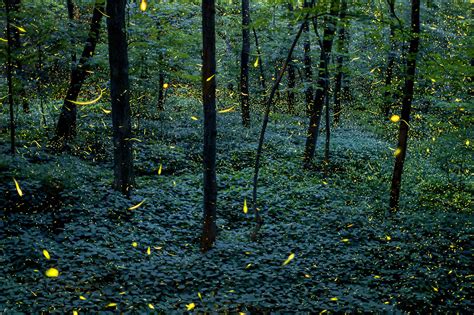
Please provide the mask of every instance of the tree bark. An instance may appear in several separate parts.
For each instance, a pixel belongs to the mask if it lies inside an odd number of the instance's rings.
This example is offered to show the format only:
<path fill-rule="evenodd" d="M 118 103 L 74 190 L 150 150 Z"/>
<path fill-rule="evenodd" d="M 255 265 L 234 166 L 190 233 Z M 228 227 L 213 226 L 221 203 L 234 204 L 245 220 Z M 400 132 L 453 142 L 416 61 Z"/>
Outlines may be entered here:
<path fill-rule="evenodd" d="M 399 201 L 402 175 L 406 154 L 409 128 L 410 114 L 414 92 L 414 88 L 416 68 L 416 61 L 419 49 L 420 21 L 420 0 L 412 0 L 411 21 L 411 37 L 407 61 L 405 84 L 401 115 L 397 150 L 395 152 L 395 163 L 392 180 L 390 196 L 390 211 L 393 213 L 399 210 Z"/>
<path fill-rule="evenodd" d="M 308 129 L 304 155 L 304 167 L 308 169 L 314 156 L 316 146 L 318 137 L 322 111 L 324 104 L 324 96 L 326 93 L 326 88 L 330 85 L 326 83 L 329 79 L 325 71 L 326 63 L 329 59 L 331 53 L 336 26 L 336 21 L 339 5 L 339 0 L 332 0 L 331 3 L 330 13 L 326 20 L 320 56 L 319 70 L 318 71 L 319 75 L 315 95 L 312 106 L 309 125 Z"/>
<path fill-rule="evenodd" d="M 311 104 L 313 97 L 313 80 L 311 54 L 311 47 L 309 31 L 309 21 L 305 19 L 303 28 L 304 36 L 303 51 L 304 49 L 304 63 L 305 83 L 304 81 L 305 87 L 305 94 L 306 112 L 310 115 L 311 109 Z M 308 0 L 304 0 L 304 5 L 303 3 L 304 8 L 310 8 L 310 3 Z"/>
<path fill-rule="evenodd" d="M 96 0 L 94 7 L 89 33 L 80 59 L 78 65 L 74 67 L 71 73 L 71 79 L 61 111 L 56 130 L 56 135 L 59 140 L 67 140 L 73 138 L 76 133 L 76 123 L 77 109 L 76 105 L 70 101 L 77 101 L 81 88 L 86 78 L 89 67 L 87 63 L 94 53 L 96 45 L 99 39 L 100 25 L 104 10 L 104 6 L 105 0 Z"/>
<path fill-rule="evenodd" d="M 250 43 L 250 31 L 249 27 L 250 21 L 250 9 L 249 0 L 242 0 L 242 48 L 241 53 L 240 76 L 240 96 L 242 116 L 242 122 L 243 126 L 248 127 L 250 126 L 250 113 L 249 92 L 249 88 L 248 84 L 249 80 L 249 65 Z"/>
<path fill-rule="evenodd" d="M 110 73 L 112 113 L 113 136 L 114 150 L 114 188 L 123 194 L 128 196 L 134 184 L 133 167 L 132 142 L 130 109 L 129 99 L 130 91 L 129 86 L 127 40 L 125 24 L 125 11 L 127 0 L 107 0 L 107 19 L 108 41 Z"/>
<path fill-rule="evenodd" d="M 202 25 L 203 47 L 202 85 L 203 93 L 204 128 L 203 147 L 203 178 L 204 192 L 203 205 L 204 215 L 201 243 L 201 249 L 204 253 L 212 248 L 216 238 L 217 229 L 216 226 L 216 209 L 217 193 L 216 170 L 216 137 L 217 133 L 216 122 L 216 55 L 215 20 L 215 0 L 202 0 Z"/>
<path fill-rule="evenodd" d="M 343 69 L 344 57 L 347 53 L 347 49 L 345 44 L 346 36 L 346 22 L 347 0 L 342 0 L 341 4 L 341 8 L 339 16 L 341 24 L 338 33 L 337 50 L 338 54 L 336 60 L 336 77 L 334 93 L 334 124 L 337 125 L 340 120 L 340 116 L 342 109 L 341 105 L 342 95 L 342 85 L 344 81 L 344 73 Z"/>

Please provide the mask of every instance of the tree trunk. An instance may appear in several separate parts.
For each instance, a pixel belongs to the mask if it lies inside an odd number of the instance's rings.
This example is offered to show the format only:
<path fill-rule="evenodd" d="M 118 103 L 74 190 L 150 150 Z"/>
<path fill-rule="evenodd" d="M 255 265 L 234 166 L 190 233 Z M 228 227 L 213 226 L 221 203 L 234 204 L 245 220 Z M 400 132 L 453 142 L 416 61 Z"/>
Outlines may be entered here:
<path fill-rule="evenodd" d="M 272 79 L 272 80 L 276 80 L 281 69 L 279 65 L 284 61 L 277 57 L 274 61 L 274 76 Z M 281 99 L 280 87 L 280 83 L 276 88 L 276 102 Z"/>
<path fill-rule="evenodd" d="M 264 70 L 263 66 L 263 62 L 262 55 L 260 49 L 258 38 L 255 28 L 252 28 L 253 32 L 255 41 L 256 48 L 258 56 L 258 64 L 260 72 L 260 77 L 259 77 L 262 88 L 265 92 L 266 88 L 266 82 Z"/>
<path fill-rule="evenodd" d="M 295 68 L 294 64 L 292 60 L 291 59 L 288 65 L 288 85 L 287 98 L 288 110 L 289 114 L 294 112 L 295 102 L 295 95 L 294 91 L 296 83 L 294 82 L 296 81 L 295 74 Z M 288 2 L 288 9 L 291 13 L 293 10 L 293 6 L 291 2 Z M 288 23 L 288 27 L 290 34 L 291 32 L 292 27 L 291 23 Z"/>
<path fill-rule="evenodd" d="M 330 148 L 330 135 L 331 137 L 330 128 L 330 115 L 329 92 L 329 79 L 325 81 L 325 85 L 324 89 L 325 93 L 324 97 L 325 103 L 325 130 L 326 132 L 324 158 L 324 173 L 326 177 L 328 175 Z M 325 63 L 325 75 L 328 79 L 329 77 L 329 71 L 328 67 L 329 63 L 329 59 L 327 59 Z M 328 55 L 325 56 L 329 57 Z"/>
<path fill-rule="evenodd" d="M 388 0 L 389 7 L 390 11 L 390 30 L 389 41 L 390 49 L 387 58 L 387 65 L 385 73 L 385 90 L 383 98 L 383 107 L 384 117 L 388 119 L 390 115 L 390 111 L 394 100 L 392 88 L 393 72 L 395 65 L 396 48 L 395 33 L 395 22 L 396 18 L 395 11 L 395 0 Z"/>
<path fill-rule="evenodd" d="M 313 97 L 313 90 L 312 83 L 313 85 L 311 58 L 311 47 L 309 31 L 309 21 L 305 20 L 303 28 L 304 36 L 304 41 L 303 45 L 304 53 L 304 62 L 305 84 L 304 82 L 305 88 L 305 94 L 306 112 L 310 115 L 311 109 L 311 105 Z M 308 0 L 304 0 L 304 5 L 303 3 L 304 8 L 310 8 L 310 3 Z"/>
<path fill-rule="evenodd" d="M 287 96 L 288 108 L 288 112 L 290 113 L 294 113 L 295 101 L 295 95 L 294 91 L 296 83 L 294 82 L 296 81 L 295 76 L 295 69 L 294 65 L 292 61 L 291 60 L 288 66 L 288 91 Z"/>
<path fill-rule="evenodd" d="M 119 191 L 128 196 L 134 183 L 132 146 L 131 124 L 129 97 L 129 84 L 128 69 L 129 65 L 128 60 L 127 43 L 125 23 L 125 9 L 127 0 L 107 0 L 107 15 L 109 16 L 107 20 L 108 42 L 111 86 L 110 86 L 112 109 L 113 141 L 114 145 L 114 189 Z"/>
<path fill-rule="evenodd" d="M 11 154 L 15 156 L 15 130 L 14 109 L 14 105 L 12 77 L 12 67 L 13 69 L 11 53 L 12 49 L 12 33 L 11 26 L 10 7 L 7 3 L 6 6 L 7 31 L 7 68 L 6 66 L 7 73 L 8 95 L 9 106 L 10 122 L 10 145 Z"/>
<path fill-rule="evenodd" d="M 216 64 L 215 47 L 216 43 L 215 32 L 215 4 L 214 0 L 202 0 L 202 25 L 203 47 L 202 85 L 203 93 L 204 128 L 203 147 L 203 172 L 204 196 L 203 201 L 204 215 L 204 219 L 201 243 L 201 250 L 205 252 L 212 248 L 216 238 L 216 208 L 217 194 L 216 171 L 216 137 L 217 133 L 216 124 Z"/>
<path fill-rule="evenodd" d="M 336 60 L 336 78 L 334 94 L 334 124 L 338 124 L 340 120 L 340 116 L 342 109 L 341 105 L 342 95 L 342 86 L 344 79 L 344 74 L 343 67 L 344 57 L 347 53 L 347 49 L 345 44 L 346 30 L 346 20 L 345 22 L 347 7 L 347 0 L 342 0 L 341 5 L 340 16 L 339 14 L 341 25 L 338 32 L 337 50 L 338 54 Z"/>
<path fill-rule="evenodd" d="M 158 58 L 159 63 L 158 86 L 158 97 L 157 108 L 160 112 L 164 110 L 165 94 L 164 84 L 165 82 L 165 78 L 163 69 L 164 65 L 164 53 L 160 51 Z"/>
<path fill-rule="evenodd" d="M 65 140 L 73 138 L 76 133 L 76 123 L 77 109 L 76 105 L 70 101 L 76 102 L 90 66 L 87 63 L 94 53 L 97 42 L 98 42 L 100 30 L 100 23 L 103 15 L 100 11 L 104 12 L 104 0 L 96 0 L 94 7 L 89 33 L 81 57 L 77 66 L 72 70 L 70 83 L 61 111 L 57 126 L 56 133 L 57 138 L 61 140 Z"/>
<path fill-rule="evenodd" d="M 250 113 L 249 92 L 249 88 L 248 84 L 249 80 L 249 65 L 250 43 L 250 31 L 249 27 L 250 21 L 250 9 L 249 0 L 242 0 L 242 48 L 241 53 L 240 76 L 240 96 L 242 116 L 242 122 L 243 126 L 248 127 L 250 126 Z"/>
<path fill-rule="evenodd" d="M 12 62 L 14 61 L 16 70 L 17 77 L 19 78 L 19 83 L 17 87 L 18 96 L 21 101 L 22 107 L 24 113 L 29 113 L 30 109 L 28 100 L 26 94 L 26 90 L 23 82 L 27 79 L 25 74 L 23 70 L 23 67 L 20 55 L 21 46 L 20 31 L 17 27 L 10 27 L 11 42 L 10 51 Z M 16 20 L 16 16 L 20 10 L 21 0 L 5 0 L 5 6 L 9 8 L 9 13 L 10 23 L 13 25 L 21 25 L 22 22 Z"/>
<path fill-rule="evenodd" d="M 326 83 L 329 79 L 325 71 L 326 63 L 329 59 L 332 47 L 336 26 L 336 21 L 339 5 L 339 0 L 331 0 L 331 6 L 330 13 L 326 20 L 320 56 L 320 60 L 318 73 L 319 75 L 317 83 L 316 93 L 313 101 L 310 118 L 304 155 L 304 166 L 308 168 L 314 156 L 316 146 L 318 137 L 322 111 L 324 104 L 324 96 L 326 93 L 326 88 L 330 85 Z"/>
<path fill-rule="evenodd" d="M 68 18 L 69 18 L 71 31 L 72 31 L 72 23 L 75 19 L 76 8 L 74 3 L 73 0 L 67 0 Z M 71 72 L 72 72 L 75 66 L 76 60 L 76 54 L 74 49 L 75 45 L 74 40 L 71 39 L 71 44 L 72 48 L 71 59 L 72 63 L 71 64 Z"/>
<path fill-rule="evenodd" d="M 401 115 L 397 150 L 395 152 L 395 163 L 392 180 L 390 198 L 390 210 L 392 213 L 398 211 L 399 207 L 399 199 L 400 195 L 401 181 L 406 154 L 409 128 L 410 114 L 414 91 L 414 87 L 416 68 L 416 61 L 419 48 L 420 20 L 420 0 L 412 0 L 411 25 L 412 27 L 410 44 L 407 61 L 405 84 Z"/>

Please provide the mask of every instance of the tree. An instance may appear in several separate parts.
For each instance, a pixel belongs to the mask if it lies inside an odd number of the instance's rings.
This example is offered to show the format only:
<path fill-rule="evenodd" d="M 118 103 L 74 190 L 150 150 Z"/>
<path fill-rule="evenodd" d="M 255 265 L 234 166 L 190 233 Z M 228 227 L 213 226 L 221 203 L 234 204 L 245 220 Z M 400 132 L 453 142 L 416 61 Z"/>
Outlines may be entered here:
<path fill-rule="evenodd" d="M 201 250 L 205 252 L 212 248 L 216 238 L 217 229 L 216 226 L 216 208 L 217 194 L 216 171 L 216 137 L 217 133 L 216 124 L 216 55 L 215 20 L 215 0 L 202 0 L 202 25 L 203 47 L 202 86 L 203 100 L 204 122 L 203 153 L 203 165 L 204 169 L 203 173 L 204 195 L 203 203 L 204 207 L 204 221 L 201 242 Z"/>
<path fill-rule="evenodd" d="M 399 199 L 400 195 L 401 181 L 406 154 L 409 128 L 410 114 L 414 92 L 414 88 L 416 68 L 416 62 L 419 49 L 420 33 L 420 0 L 412 0 L 411 19 L 411 39 L 407 58 L 405 83 L 401 114 L 398 142 L 397 148 L 395 152 L 395 164 L 392 179 L 390 198 L 390 212 L 396 212 L 399 208 Z"/>
<path fill-rule="evenodd" d="M 67 0 L 68 19 L 72 28 L 72 23 L 75 19 L 75 17 L 77 9 L 73 1 L 74 0 Z M 76 54 L 74 50 L 71 54 L 71 62 L 72 60 L 71 67 L 71 72 L 73 71 L 75 63 L 76 63 Z M 74 46 L 74 42 L 71 38 L 71 44 L 73 48 Z"/>
<path fill-rule="evenodd" d="M 328 85 L 329 77 L 326 70 L 326 65 L 329 61 L 329 58 L 331 53 L 336 26 L 336 21 L 339 5 L 339 0 L 332 0 L 331 3 L 330 12 L 326 19 L 325 27 L 322 41 L 318 74 L 319 75 L 317 83 L 315 95 L 311 110 L 310 121 L 308 129 L 304 155 L 304 166 L 309 167 L 314 155 L 318 137 L 322 111 L 324 103 L 324 98 Z"/>
<path fill-rule="evenodd" d="M 163 111 L 164 109 L 164 105 L 165 99 L 164 94 L 165 96 L 165 87 L 164 89 L 165 80 L 164 73 L 162 69 L 160 67 L 158 78 L 158 96 L 157 107 L 158 111 Z M 158 60 L 162 63 L 163 62 L 163 58 L 161 54 Z M 159 66 L 162 67 L 162 65 Z"/>
<path fill-rule="evenodd" d="M 60 140 L 65 140 L 73 138 L 76 133 L 76 125 L 77 107 L 75 103 L 77 99 L 90 67 L 87 63 L 93 55 L 99 38 L 101 20 L 103 15 L 105 0 L 96 0 L 93 11 L 89 32 L 79 63 L 72 69 L 70 82 L 57 124 L 56 133 L 56 137 Z"/>
<path fill-rule="evenodd" d="M 30 111 L 29 104 L 28 100 L 26 96 L 26 91 L 24 83 L 26 79 L 26 76 L 23 69 L 23 64 L 20 55 L 20 51 L 22 47 L 20 35 L 24 30 L 20 27 L 11 27 L 10 30 L 11 35 L 10 56 L 14 62 L 16 70 L 15 71 L 20 82 L 17 85 L 18 95 L 21 100 L 23 112 L 27 113 Z M 5 6 L 8 7 L 9 13 L 10 22 L 11 26 L 17 26 L 21 25 L 21 21 L 17 21 L 17 16 L 20 11 L 21 0 L 5 0 Z"/>
<path fill-rule="evenodd" d="M 343 69 L 344 57 L 347 53 L 347 49 L 345 41 L 346 39 L 346 22 L 347 0 L 342 0 L 339 18 L 341 23 L 338 31 L 337 50 L 338 54 L 336 58 L 336 77 L 334 93 L 334 123 L 338 124 L 340 119 L 340 115 L 342 110 L 341 106 L 342 92 L 342 87 L 344 80 L 344 73 Z"/>
<path fill-rule="evenodd" d="M 250 9 L 249 0 L 242 0 L 242 48 L 241 53 L 240 76 L 240 96 L 242 116 L 242 122 L 243 126 L 248 127 L 250 126 L 250 111 L 249 92 L 249 88 L 248 84 L 249 80 L 249 65 L 250 43 Z"/>
<path fill-rule="evenodd" d="M 257 51 L 258 65 L 260 72 L 259 80 L 262 88 L 265 92 L 266 90 L 266 85 L 265 72 L 263 66 L 263 61 L 262 54 L 260 48 L 258 37 L 255 28 L 252 28 L 254 36 L 255 42 L 255 46 Z"/>
<path fill-rule="evenodd" d="M 312 76 L 313 76 L 312 72 L 311 49 L 311 45 L 309 31 L 309 21 L 305 19 L 303 28 L 304 36 L 303 51 L 304 49 L 304 65 L 305 83 L 304 81 L 305 87 L 305 94 L 306 112 L 310 114 L 310 110 L 313 97 L 313 86 L 312 88 L 313 81 Z M 310 3 L 308 0 L 304 0 L 303 7 L 306 9 L 310 8 Z"/>
<path fill-rule="evenodd" d="M 327 79 L 325 80 L 324 93 L 325 121 L 325 129 L 326 135 L 325 139 L 324 160 L 324 175 L 327 176 L 328 174 L 330 154 L 330 140 L 331 134 L 330 129 L 331 125 L 330 116 L 329 88 L 329 55 L 326 55 L 327 58 L 325 64 L 325 76 Z"/>
<path fill-rule="evenodd" d="M 120 191 L 125 195 L 129 195 L 131 189 L 134 184 L 133 166 L 132 143 L 130 110 L 129 97 L 130 93 L 129 88 L 127 43 L 125 21 L 125 9 L 127 0 L 107 0 L 107 21 L 108 41 L 110 72 L 110 88 L 112 107 L 113 140 L 114 146 L 114 188 Z"/>
<path fill-rule="evenodd" d="M 389 118 L 390 112 L 392 106 L 393 100 L 392 84 L 393 76 L 393 72 L 395 67 L 396 45 L 395 33 L 396 31 L 396 26 L 395 24 L 398 19 L 395 13 L 395 0 L 386 0 L 389 6 L 390 16 L 390 28 L 389 43 L 390 47 L 389 52 L 387 58 L 387 64 L 385 72 L 385 88 L 383 100 L 383 109 L 385 118 Z"/>

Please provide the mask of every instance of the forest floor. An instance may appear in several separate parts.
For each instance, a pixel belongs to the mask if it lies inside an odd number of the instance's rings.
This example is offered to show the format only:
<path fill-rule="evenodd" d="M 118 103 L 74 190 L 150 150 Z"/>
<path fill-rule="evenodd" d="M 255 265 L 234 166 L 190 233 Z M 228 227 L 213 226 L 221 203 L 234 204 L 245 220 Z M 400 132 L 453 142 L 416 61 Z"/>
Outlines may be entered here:
<path fill-rule="evenodd" d="M 111 123 L 100 112 L 81 119 L 78 138 L 65 153 L 54 154 L 46 149 L 47 137 L 39 131 L 19 123 L 20 144 L 15 159 L 8 155 L 8 133 L 1 134 L 0 184 L 0 237 L 0 312 L 77 311 L 81 312 L 112 311 L 117 312 L 172 311 L 185 312 L 194 305 L 193 312 L 326 312 L 361 311 L 474 312 L 472 281 L 472 184 L 446 179 L 441 161 L 435 154 L 427 155 L 419 144 L 426 140 L 413 140 L 403 180 L 401 211 L 390 218 L 387 212 L 394 142 L 348 120 L 333 131 L 330 169 L 326 179 L 318 169 L 307 171 L 301 169 L 307 119 L 278 114 L 272 115 L 264 151 L 259 190 L 259 205 L 265 222 L 258 242 L 249 242 L 249 234 L 254 225 L 251 214 L 242 211 L 245 198 L 250 206 L 254 158 L 260 123 L 256 119 L 250 129 L 241 128 L 239 113 L 218 114 L 218 238 L 214 249 L 204 255 L 199 251 L 202 211 L 201 119 L 199 106 L 194 106 L 195 119 L 183 111 L 154 120 L 140 120 L 134 141 L 135 150 L 136 188 L 130 201 L 112 190 L 111 136 L 102 131 Z M 45 271 L 52 266 L 60 271 L 57 278 L 45 277 Z M 473 167 L 468 153 L 461 154 L 465 168 Z M 13 179 L 18 181 L 24 196 L 18 196 Z M 41 253 L 45 248 L 51 254 L 49 260 Z M 283 265 L 292 252 L 295 259 Z M 144 201 L 134 210 L 127 209 Z"/>

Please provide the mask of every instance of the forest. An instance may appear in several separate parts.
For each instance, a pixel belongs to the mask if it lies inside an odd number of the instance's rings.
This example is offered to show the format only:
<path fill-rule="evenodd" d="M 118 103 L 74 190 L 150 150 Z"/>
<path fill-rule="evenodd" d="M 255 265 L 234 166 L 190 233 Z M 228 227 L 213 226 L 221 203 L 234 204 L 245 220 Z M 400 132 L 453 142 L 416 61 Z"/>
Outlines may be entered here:
<path fill-rule="evenodd" d="M 348 313 L 429 314 L 473 314 L 473 222 L 474 164 L 473 153 L 474 1 L 466 0 L 5 0 L 1 1 L 0 150 L 0 314 L 101 313 L 343 314 Z"/>

